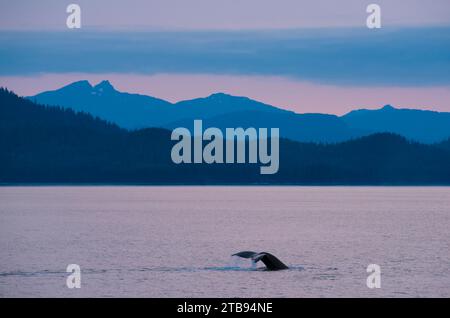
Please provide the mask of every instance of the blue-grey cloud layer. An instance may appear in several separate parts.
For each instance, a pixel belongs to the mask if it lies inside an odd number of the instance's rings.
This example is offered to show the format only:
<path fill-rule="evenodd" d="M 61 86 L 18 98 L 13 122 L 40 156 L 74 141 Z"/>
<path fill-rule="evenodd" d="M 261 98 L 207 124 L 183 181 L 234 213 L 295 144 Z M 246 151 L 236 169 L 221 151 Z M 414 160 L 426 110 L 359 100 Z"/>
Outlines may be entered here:
<path fill-rule="evenodd" d="M 103 32 L 87 30 L 52 32 L 0 32 L 0 75 L 23 75 L 41 73 L 85 72 L 92 73 L 137 73 L 144 74 L 167 73 L 201 73 L 247 75 L 268 75 L 283 76 L 323 83 L 361 85 L 394 85 L 401 86 L 412 85 L 425 86 L 450 84 L 450 28 L 420 28 L 370 30 L 366 29 L 336 29 L 224 32 Z"/>

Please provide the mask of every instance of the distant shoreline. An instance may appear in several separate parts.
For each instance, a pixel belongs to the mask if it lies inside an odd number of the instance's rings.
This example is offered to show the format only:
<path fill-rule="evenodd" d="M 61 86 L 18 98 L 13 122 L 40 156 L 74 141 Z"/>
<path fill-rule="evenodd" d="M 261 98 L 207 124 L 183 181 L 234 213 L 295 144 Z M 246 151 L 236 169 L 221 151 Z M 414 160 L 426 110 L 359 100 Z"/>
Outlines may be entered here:
<path fill-rule="evenodd" d="M 298 183 L 286 184 L 250 183 L 243 184 L 235 183 L 215 183 L 209 184 L 187 183 L 175 183 L 171 184 L 167 183 L 18 183 L 0 183 L 0 187 L 126 187 L 124 186 L 133 187 L 450 187 L 450 183 L 448 184 L 392 184 L 388 183 L 384 184 L 339 184 L 341 183 L 332 184 L 328 183 L 324 184 L 318 184 Z"/>
<path fill-rule="evenodd" d="M 53 108 L 35 104 L 4 89 L 0 89 L 0 99 L 5 120 L 9 123 L 2 126 L 2 134 L 9 137 L 1 140 L 1 162 L 0 183 L 4 186 L 195 186 L 430 186 L 450 186 L 450 140 L 432 145 L 409 141 L 406 137 L 395 133 L 381 132 L 339 143 L 329 144 L 299 142 L 281 138 L 278 145 L 280 156 L 276 166 L 281 168 L 274 175 L 262 175 L 259 167 L 251 163 L 216 165 L 216 160 L 200 165 L 182 164 L 172 158 L 174 147 L 170 130 L 165 129 L 149 128 L 130 132 L 85 113 L 77 113 L 69 109 Z M 381 112 L 392 112 L 392 108 L 386 107 Z M 321 128 L 311 122 L 312 127 Z"/>

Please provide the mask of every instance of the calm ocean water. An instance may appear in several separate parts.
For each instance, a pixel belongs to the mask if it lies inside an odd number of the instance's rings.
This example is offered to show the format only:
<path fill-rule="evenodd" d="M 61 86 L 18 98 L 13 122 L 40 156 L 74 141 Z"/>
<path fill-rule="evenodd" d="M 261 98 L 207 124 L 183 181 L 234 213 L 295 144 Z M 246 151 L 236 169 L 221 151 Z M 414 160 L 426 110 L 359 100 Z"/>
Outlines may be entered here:
<path fill-rule="evenodd" d="M 52 187 L 0 187 L 0 296 L 39 296 L 73 297 L 94 296 L 191 297 L 382 297 L 450 297 L 450 188 L 446 187 L 65 187 Z M 276 272 L 256 270 L 244 259 L 234 260 L 230 255 L 241 250 L 267 251 L 276 255 L 292 269 Z M 366 267 L 372 263 L 381 265 L 381 289 L 369 289 L 366 285 Z M 66 266 L 73 263 L 81 266 L 81 289 L 66 288 Z"/>

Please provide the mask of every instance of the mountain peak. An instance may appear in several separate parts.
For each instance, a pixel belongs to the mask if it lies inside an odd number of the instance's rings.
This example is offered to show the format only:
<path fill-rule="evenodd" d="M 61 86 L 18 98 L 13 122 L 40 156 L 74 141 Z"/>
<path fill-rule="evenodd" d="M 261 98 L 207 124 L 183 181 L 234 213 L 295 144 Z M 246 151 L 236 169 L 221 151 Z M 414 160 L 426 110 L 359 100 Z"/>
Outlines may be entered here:
<path fill-rule="evenodd" d="M 86 80 L 81 80 L 72 83 L 66 86 L 65 87 L 65 88 L 70 87 L 70 88 L 83 89 L 92 89 L 92 85 Z"/>
<path fill-rule="evenodd" d="M 382 110 L 395 110 L 396 108 L 389 104 L 388 104 L 384 106 L 383 105 Z"/>
<path fill-rule="evenodd" d="M 243 96 L 237 96 L 222 92 L 216 92 L 218 93 L 214 93 L 206 97 L 205 99 L 210 100 L 214 100 L 219 102 L 224 101 L 250 100 L 252 100 L 250 98 Z"/>
<path fill-rule="evenodd" d="M 101 92 L 110 91 L 116 91 L 114 87 L 112 85 L 108 80 L 104 80 L 94 86 L 94 89 Z"/>
<path fill-rule="evenodd" d="M 233 97 L 232 95 L 221 92 L 216 92 L 218 93 L 214 93 L 208 96 L 207 98 L 216 99 L 220 98 Z"/>

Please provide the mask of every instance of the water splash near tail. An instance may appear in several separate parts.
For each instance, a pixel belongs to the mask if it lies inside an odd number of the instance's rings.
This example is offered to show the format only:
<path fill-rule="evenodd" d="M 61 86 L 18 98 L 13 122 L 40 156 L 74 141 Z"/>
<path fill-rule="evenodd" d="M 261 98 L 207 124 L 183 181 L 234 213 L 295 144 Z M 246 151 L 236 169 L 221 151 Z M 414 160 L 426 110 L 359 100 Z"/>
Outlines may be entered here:
<path fill-rule="evenodd" d="M 254 261 L 246 259 L 236 256 L 231 256 L 230 261 L 229 260 L 230 267 L 234 268 L 238 270 L 256 270 L 256 264 Z"/>

